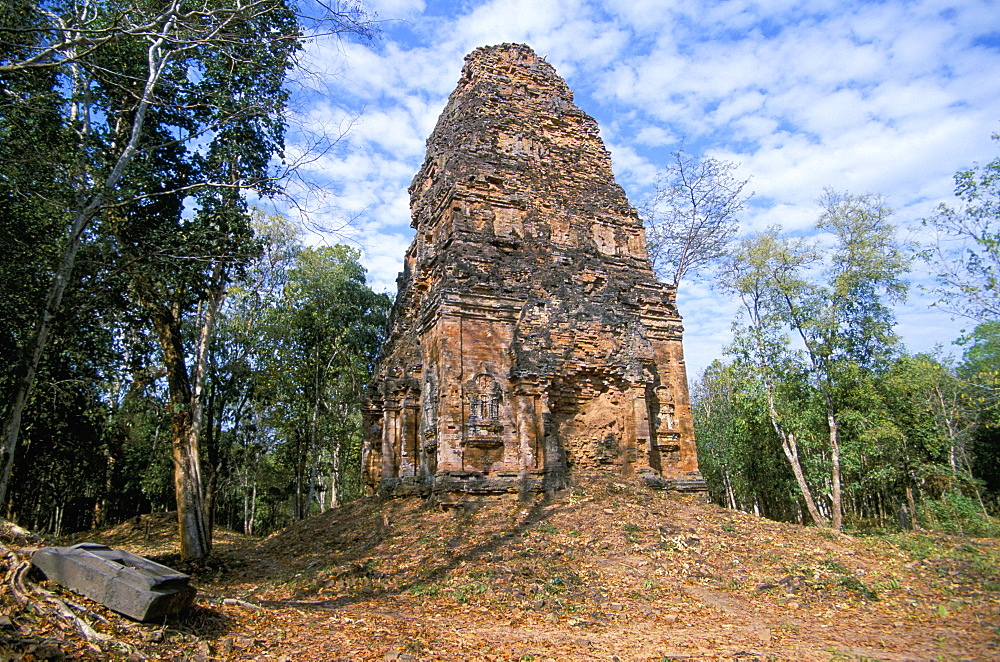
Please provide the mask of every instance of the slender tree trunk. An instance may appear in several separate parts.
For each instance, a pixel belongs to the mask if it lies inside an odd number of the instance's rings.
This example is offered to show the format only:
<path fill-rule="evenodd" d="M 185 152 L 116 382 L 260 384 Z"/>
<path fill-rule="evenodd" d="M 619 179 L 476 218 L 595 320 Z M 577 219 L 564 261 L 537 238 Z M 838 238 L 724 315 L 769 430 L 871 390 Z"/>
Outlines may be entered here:
<path fill-rule="evenodd" d="M 723 477 L 726 490 L 727 498 L 731 509 L 736 510 L 737 506 L 736 501 L 732 487 L 731 482 L 727 473 Z"/>
<path fill-rule="evenodd" d="M 912 487 L 911 485 L 907 485 L 905 489 L 906 497 L 910 512 L 910 517 L 913 528 L 918 530 L 919 525 L 914 497 Z"/>
<path fill-rule="evenodd" d="M 180 323 L 173 311 L 164 306 L 156 306 L 152 315 L 152 320 L 163 350 L 170 396 L 171 412 L 170 416 L 175 489 L 182 560 L 195 560 L 207 557 L 211 550 L 211 538 L 203 492 L 193 391 L 186 363 L 180 328 Z"/>
<path fill-rule="evenodd" d="M 248 518 L 249 512 L 249 472 L 248 468 L 244 467 L 244 471 L 240 475 L 240 481 L 242 490 L 242 504 L 243 526 L 242 530 L 244 534 L 249 535 L 249 522 Z"/>
<path fill-rule="evenodd" d="M 788 460 L 810 516 L 815 524 L 820 527 L 827 527 L 828 523 L 819 512 L 803 472 L 799 458 L 796 439 L 794 433 L 779 433 L 782 437 L 782 448 Z"/>
<path fill-rule="evenodd" d="M 341 442 L 339 437 L 338 437 L 333 450 L 332 466 L 331 470 L 330 483 L 331 496 L 330 501 L 330 507 L 333 508 L 339 507 L 340 503 L 339 494 L 339 480 L 341 468 L 340 454 L 341 448 Z"/>
<path fill-rule="evenodd" d="M 794 433 L 787 432 L 781 424 L 774 400 L 773 394 L 769 383 L 765 379 L 765 391 L 767 396 L 770 419 L 773 427 L 780 438 L 783 451 L 790 465 L 810 515 L 816 525 L 824 528 L 829 525 L 819 512 L 803 472 L 799 458 L 796 438 Z"/>
<path fill-rule="evenodd" d="M 826 395 L 827 407 L 827 417 L 832 466 L 831 475 L 831 495 L 832 527 L 838 531 L 842 529 L 842 509 L 841 476 L 839 445 L 839 429 L 831 399 Z"/>
<path fill-rule="evenodd" d="M 255 469 L 254 479 L 252 485 L 251 505 L 248 531 L 248 535 L 254 535 L 254 525 L 257 502 L 257 473 Z"/>
<path fill-rule="evenodd" d="M 311 511 L 311 507 L 315 494 L 320 453 L 318 447 L 318 415 L 320 403 L 319 377 L 317 365 L 314 387 L 314 398 L 309 427 L 309 438 L 307 450 L 309 467 L 309 479 L 307 496 L 302 517 L 308 517 Z"/>
<path fill-rule="evenodd" d="M 33 336 L 20 369 L 16 389 L 4 423 L 3 468 L 0 478 L 0 504 L 5 502 L 12 472 L 23 412 L 34 383 L 41 357 L 75 264 L 75 258 L 81 243 L 81 237 L 99 205 L 99 199 L 78 214 L 71 225 L 70 236 L 64 249 L 61 262 L 55 273 Z"/>
<path fill-rule="evenodd" d="M 339 496 L 339 492 L 337 483 L 338 477 L 338 472 L 336 468 L 332 468 L 330 475 L 330 491 L 329 508 L 332 509 L 339 507 L 340 503 Z"/>

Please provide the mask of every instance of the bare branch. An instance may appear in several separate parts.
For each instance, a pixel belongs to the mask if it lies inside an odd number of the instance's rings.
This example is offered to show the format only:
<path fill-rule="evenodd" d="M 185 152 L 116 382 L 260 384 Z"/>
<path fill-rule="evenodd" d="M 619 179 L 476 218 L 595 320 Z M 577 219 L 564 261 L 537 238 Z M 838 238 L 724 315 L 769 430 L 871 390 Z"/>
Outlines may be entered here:
<path fill-rule="evenodd" d="M 709 158 L 701 159 L 679 151 L 674 153 L 674 162 L 659 176 L 654 194 L 642 207 L 640 213 L 646 225 L 648 251 L 656 274 L 676 288 L 685 275 L 710 265 L 725 255 L 738 228 L 738 215 L 753 194 L 742 194 L 750 179 L 739 181 L 732 176 L 739 164 Z"/>

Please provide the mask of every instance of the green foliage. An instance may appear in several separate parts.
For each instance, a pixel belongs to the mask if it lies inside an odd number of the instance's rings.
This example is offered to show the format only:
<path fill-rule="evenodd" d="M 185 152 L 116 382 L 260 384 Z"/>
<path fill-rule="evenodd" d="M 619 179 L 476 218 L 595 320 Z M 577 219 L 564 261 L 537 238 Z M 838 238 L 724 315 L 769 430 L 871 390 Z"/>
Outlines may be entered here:
<path fill-rule="evenodd" d="M 909 517 L 941 523 L 969 521 L 961 511 L 947 505 L 956 493 L 982 511 L 980 483 L 972 477 L 999 478 L 995 429 L 998 359 L 997 326 L 985 321 L 966 339 L 967 353 L 958 368 L 927 355 L 909 356 L 899 351 L 890 304 L 901 299 L 907 289 L 901 279 L 909 264 L 904 248 L 896 244 L 888 210 L 877 196 L 838 195 L 828 191 L 822 201 L 825 211 L 816 228 L 827 233 L 820 246 L 784 236 L 775 228 L 742 241 L 724 270 L 724 284 L 740 298 L 743 307 L 728 351 L 733 363 L 714 362 L 692 389 L 692 402 L 700 464 L 715 501 L 782 519 L 799 519 L 799 497 L 807 504 L 815 492 L 817 511 L 836 514 L 837 500 L 855 526 L 894 524 L 901 510 L 913 511 L 913 503 L 925 505 Z M 802 479 L 790 479 L 798 465 Z"/>
<path fill-rule="evenodd" d="M 955 175 L 955 194 L 959 201 L 957 208 L 941 203 L 935 215 L 924 220 L 924 224 L 933 228 L 938 232 L 937 242 L 923 253 L 924 258 L 938 270 L 937 279 L 941 306 L 979 322 L 988 322 L 1000 319 L 1000 222 L 1000 156 L 984 166 L 976 165 Z M 1000 134 L 993 134 L 993 140 L 1000 140 Z"/>
<path fill-rule="evenodd" d="M 910 515 L 922 526 L 950 530 L 987 531 L 983 516 L 981 475 L 989 475 L 992 464 L 979 470 L 976 436 L 993 430 L 976 424 L 975 413 L 966 409 L 968 384 L 957 376 L 955 369 L 928 355 L 900 355 L 880 373 L 858 376 L 839 414 L 846 517 L 855 528 L 899 526 L 898 511 L 907 505 L 907 491 L 912 494 L 919 511 Z M 793 480 L 773 429 L 768 424 L 761 384 L 737 363 L 714 362 L 692 389 L 692 409 L 695 420 L 700 466 L 715 502 L 777 519 L 794 520 L 800 518 Z M 824 424 L 820 402 L 806 398 L 794 400 L 803 408 L 821 409 L 813 416 L 801 411 L 793 422 L 804 440 L 811 424 L 820 437 Z M 820 447 L 804 446 L 802 458 L 808 480 L 820 482 L 827 468 Z M 779 385 L 780 397 L 791 398 L 799 390 L 790 387 L 787 379 Z M 965 512 L 951 502 L 956 499 L 967 508 Z"/>
<path fill-rule="evenodd" d="M 0 243 L 6 265 L 0 277 L 0 354 L 0 394 L 10 434 L 2 449 L 19 464 L 7 506 L 30 522 L 57 528 L 118 519 L 154 508 L 172 508 L 170 442 L 185 438 L 177 421 L 203 410 L 204 494 L 229 510 L 241 487 L 254 517 L 287 518 L 275 504 L 288 495 L 274 484 L 278 439 L 251 411 L 259 365 L 245 348 L 262 339 L 250 331 L 257 318 L 213 335 L 210 316 L 229 291 L 249 301 L 273 303 L 273 281 L 254 280 L 266 270 L 257 259 L 269 254 L 269 227 L 256 232 L 245 198 L 277 195 L 291 165 L 283 160 L 288 92 L 284 83 L 308 28 L 371 37 L 374 29 L 356 5 L 313 21 L 285 0 L 235 4 L 224 0 L 179 13 L 164 5 L 103 0 L 86 3 L 12 1 L 0 7 Z M 87 515 L 70 522 L 68 502 L 88 498 Z M 211 343 L 205 365 L 196 339 L 201 331 Z M 272 268 L 268 275 L 283 279 L 288 269 Z M 343 462 L 352 467 L 358 458 L 347 450 Z M 22 427 L 23 454 L 13 454 Z M 256 487 L 275 501 L 257 500 Z"/>
<path fill-rule="evenodd" d="M 259 217 L 255 223 L 261 236 L 269 239 L 260 255 L 251 262 L 220 317 L 218 339 L 213 345 L 211 387 L 215 398 L 218 458 L 224 469 L 219 476 L 218 511 L 235 528 L 260 534 L 357 495 L 361 492 L 360 459 L 363 394 L 384 335 L 391 299 L 369 290 L 357 251 L 343 246 L 304 249 L 280 219 Z"/>
<path fill-rule="evenodd" d="M 408 589 L 408 593 L 418 597 L 434 597 L 438 595 L 440 591 L 440 587 L 436 585 L 420 584 L 416 584 Z"/>
<path fill-rule="evenodd" d="M 828 517 L 836 529 L 842 526 L 842 463 L 848 471 L 860 456 L 840 447 L 841 425 L 864 425 L 865 400 L 871 397 L 870 376 L 884 369 L 895 348 L 894 320 L 889 304 L 903 297 L 906 287 L 901 278 L 909 262 L 895 240 L 890 211 L 878 196 L 838 194 L 828 190 L 820 201 L 825 210 L 815 227 L 827 235 L 825 248 L 782 236 L 776 228 L 743 240 L 724 269 L 723 283 L 740 298 L 743 308 L 734 328 L 734 341 L 727 350 L 742 370 L 749 371 L 760 385 L 770 426 L 774 429 L 811 519 L 824 526 Z M 813 494 L 820 486 L 829 485 L 829 498 L 817 499 Z"/>
<path fill-rule="evenodd" d="M 798 513 L 795 495 L 794 480 L 783 458 L 779 441 L 767 418 L 765 397 L 761 383 L 748 372 L 715 360 L 692 388 L 692 406 L 699 457 L 699 464 L 714 502 L 749 512 L 756 512 L 774 519 L 795 519 Z"/>
<path fill-rule="evenodd" d="M 930 528 L 950 533 L 977 536 L 1000 536 L 1000 521 L 985 514 L 981 505 L 976 499 L 956 491 L 949 491 L 942 495 L 940 499 L 928 500 L 924 505 L 927 520 L 927 524 Z"/>

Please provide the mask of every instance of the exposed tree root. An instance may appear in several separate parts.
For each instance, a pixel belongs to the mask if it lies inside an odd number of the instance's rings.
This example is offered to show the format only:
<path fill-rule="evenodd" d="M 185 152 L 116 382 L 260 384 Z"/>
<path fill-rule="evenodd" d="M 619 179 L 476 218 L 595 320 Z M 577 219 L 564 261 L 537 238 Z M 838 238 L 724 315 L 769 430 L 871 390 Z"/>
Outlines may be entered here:
<path fill-rule="evenodd" d="M 9 548 L 0 543 L 0 549 L 6 565 L 6 573 L 4 585 L 15 602 L 23 608 L 30 608 L 34 613 L 34 618 L 43 620 L 48 619 L 64 627 L 61 623 L 66 620 L 81 634 L 95 652 L 104 654 L 106 647 L 113 647 L 135 659 L 145 659 L 134 646 L 109 635 L 97 632 L 83 616 L 87 616 L 107 624 L 107 620 L 82 605 L 62 597 L 38 585 L 29 576 L 31 569 L 30 554 L 33 549 Z M 25 639 L 24 641 L 38 645 L 42 640 Z M 74 613 L 74 609 L 81 614 Z"/>

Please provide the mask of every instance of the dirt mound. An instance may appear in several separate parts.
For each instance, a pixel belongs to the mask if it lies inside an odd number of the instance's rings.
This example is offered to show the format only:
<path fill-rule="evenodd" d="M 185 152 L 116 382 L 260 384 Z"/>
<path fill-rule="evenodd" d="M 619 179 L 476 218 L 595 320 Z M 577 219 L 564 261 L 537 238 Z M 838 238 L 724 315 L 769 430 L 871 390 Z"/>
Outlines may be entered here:
<path fill-rule="evenodd" d="M 94 626 L 134 644 L 136 653 L 145 657 L 250 660 L 577 660 L 744 659 L 817 660 L 865 658 L 887 660 L 1000 658 L 1000 545 L 996 539 L 973 540 L 916 534 L 861 538 L 761 519 L 678 496 L 610 482 L 568 490 L 549 499 L 481 498 L 433 504 L 416 498 L 359 502 L 294 525 L 260 543 L 220 545 L 215 567 L 198 575 L 200 606 L 179 620 L 156 626 L 128 624 L 125 619 L 93 607 L 108 623 Z M 127 528 L 87 538 L 136 551 Z M 151 522 L 149 540 L 141 528 L 142 545 L 157 538 Z"/>
<path fill-rule="evenodd" d="M 140 515 L 118 524 L 66 536 L 59 540 L 58 545 L 70 545 L 82 542 L 96 542 L 110 546 L 124 549 L 145 556 L 171 557 L 179 559 L 178 521 L 176 511 Z M 213 548 L 220 551 L 253 543 L 253 540 L 225 528 L 215 527 L 213 533 Z"/>

